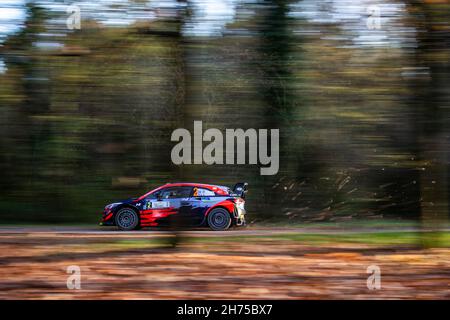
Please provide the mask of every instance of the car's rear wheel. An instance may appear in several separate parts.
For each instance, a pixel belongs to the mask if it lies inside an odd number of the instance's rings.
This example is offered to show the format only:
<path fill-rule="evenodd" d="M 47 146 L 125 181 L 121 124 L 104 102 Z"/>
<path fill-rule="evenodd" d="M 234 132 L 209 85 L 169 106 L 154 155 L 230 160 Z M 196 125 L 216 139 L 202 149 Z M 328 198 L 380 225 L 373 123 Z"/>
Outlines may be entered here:
<path fill-rule="evenodd" d="M 230 227 L 232 221 L 231 218 L 230 214 L 226 209 L 220 208 L 216 208 L 211 211 L 208 215 L 208 219 L 207 219 L 209 227 L 213 230 L 217 231 L 221 231 L 226 230 Z"/>
<path fill-rule="evenodd" d="M 138 215 L 136 211 L 130 208 L 121 208 L 117 213 L 115 218 L 117 227 L 121 230 L 128 231 L 133 230 L 139 228 L 139 219 Z"/>

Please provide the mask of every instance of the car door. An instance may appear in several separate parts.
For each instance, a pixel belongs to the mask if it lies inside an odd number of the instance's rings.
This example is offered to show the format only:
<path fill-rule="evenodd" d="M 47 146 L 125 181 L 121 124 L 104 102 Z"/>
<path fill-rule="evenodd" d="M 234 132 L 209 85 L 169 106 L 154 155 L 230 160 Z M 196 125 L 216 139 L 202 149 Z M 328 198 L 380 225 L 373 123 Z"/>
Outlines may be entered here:
<path fill-rule="evenodd" d="M 186 216 L 186 220 L 190 221 L 190 225 L 198 226 L 197 225 L 203 224 L 206 211 L 216 202 L 216 194 L 212 191 L 204 188 L 194 187 L 192 194 L 187 200 L 188 201 L 183 201 L 180 212 L 181 212 L 183 216 Z"/>
<path fill-rule="evenodd" d="M 170 187 L 162 189 L 156 193 L 148 197 L 145 201 L 144 206 L 145 212 L 152 214 L 153 216 L 157 215 L 161 217 L 158 225 L 163 225 L 167 224 L 169 219 L 173 219 L 169 216 L 180 214 L 180 208 L 185 201 L 188 200 L 192 192 L 192 187 L 187 187 L 183 186 L 181 187 Z M 166 217 L 168 219 L 161 220 Z"/>

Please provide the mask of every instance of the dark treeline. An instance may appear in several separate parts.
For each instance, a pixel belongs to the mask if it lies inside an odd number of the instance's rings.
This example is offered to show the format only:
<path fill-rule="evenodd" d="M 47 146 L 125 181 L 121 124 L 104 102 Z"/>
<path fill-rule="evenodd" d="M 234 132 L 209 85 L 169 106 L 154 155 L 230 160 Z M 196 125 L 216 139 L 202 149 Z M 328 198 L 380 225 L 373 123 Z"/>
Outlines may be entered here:
<path fill-rule="evenodd" d="M 199 17 L 199 1 L 189 1 L 158 7 L 142 7 L 146 1 L 131 1 L 113 11 L 139 15 L 140 19 L 116 27 L 103 22 L 109 15 L 108 8 L 81 8 L 81 30 L 68 30 L 65 21 L 69 14 L 41 1 L 29 2 L 20 7 L 25 13 L 20 29 L 5 36 L 0 48 L 0 131 L 0 165 L 1 171 L 0 222 L 96 222 L 104 205 L 115 200 L 139 195 L 163 183 L 179 181 L 207 182 L 232 186 L 237 181 L 248 181 L 250 185 L 247 205 L 251 220 L 324 221 L 387 217 L 431 220 L 448 219 L 449 188 L 450 66 L 450 5 L 448 1 L 379 1 L 380 25 L 371 28 L 366 4 L 362 0 L 358 18 L 348 18 L 344 1 L 275 1 L 219 2 L 228 6 L 227 16 L 217 8 L 217 15 Z M 202 120 L 204 128 L 280 128 L 280 170 L 276 176 L 261 176 L 258 165 L 192 165 L 174 166 L 169 155 L 175 143 L 170 141 L 172 130 L 181 127 L 192 130 L 194 120 Z M 49 1 L 64 6 L 64 1 Z"/>

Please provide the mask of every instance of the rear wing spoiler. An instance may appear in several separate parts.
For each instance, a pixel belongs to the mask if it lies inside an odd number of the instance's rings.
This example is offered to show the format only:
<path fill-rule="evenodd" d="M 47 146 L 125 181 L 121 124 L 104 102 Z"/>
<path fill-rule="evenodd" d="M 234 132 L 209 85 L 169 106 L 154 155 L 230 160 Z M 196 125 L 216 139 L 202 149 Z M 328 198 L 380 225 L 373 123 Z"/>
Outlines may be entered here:
<path fill-rule="evenodd" d="M 245 197 L 245 195 L 248 191 L 248 183 L 246 182 L 238 182 L 240 183 L 236 183 L 232 190 L 234 195 L 235 195 L 244 199 Z"/>

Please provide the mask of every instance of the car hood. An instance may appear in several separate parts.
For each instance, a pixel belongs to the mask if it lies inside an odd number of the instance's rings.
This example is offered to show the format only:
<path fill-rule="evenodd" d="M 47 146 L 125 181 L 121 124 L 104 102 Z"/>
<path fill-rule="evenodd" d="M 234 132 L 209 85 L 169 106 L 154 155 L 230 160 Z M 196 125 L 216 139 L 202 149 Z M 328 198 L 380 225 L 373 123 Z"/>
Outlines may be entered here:
<path fill-rule="evenodd" d="M 133 203 L 137 198 L 130 198 L 126 199 L 118 201 L 116 202 L 119 202 L 123 204 Z"/>
<path fill-rule="evenodd" d="M 110 206 L 112 207 L 116 207 L 117 205 L 126 204 L 130 204 L 134 203 L 134 201 L 138 198 L 130 198 L 122 200 L 121 200 L 110 203 L 106 205 L 106 207 Z M 112 206 L 113 205 L 115 206 Z"/>

